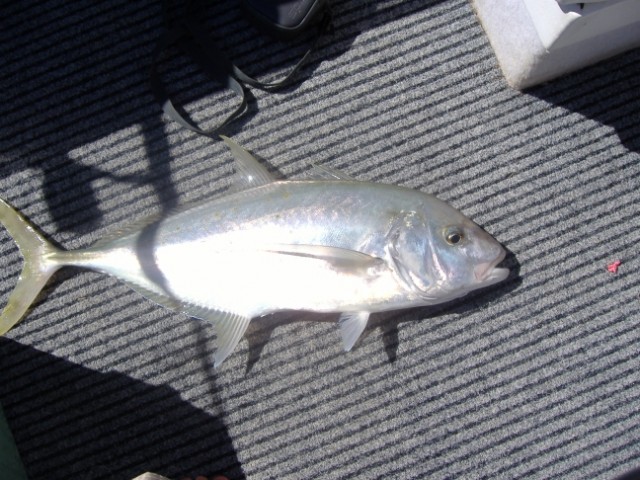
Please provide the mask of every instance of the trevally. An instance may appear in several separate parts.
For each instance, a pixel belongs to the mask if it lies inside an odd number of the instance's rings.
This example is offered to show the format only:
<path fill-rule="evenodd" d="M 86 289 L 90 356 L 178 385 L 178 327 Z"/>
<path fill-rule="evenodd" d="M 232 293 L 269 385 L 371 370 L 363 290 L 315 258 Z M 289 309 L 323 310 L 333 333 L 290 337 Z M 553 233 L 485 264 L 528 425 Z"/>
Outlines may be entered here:
<path fill-rule="evenodd" d="M 14 238 L 24 258 L 23 270 L 0 318 L 0 335 L 19 322 L 51 275 L 62 266 L 83 267 L 113 275 L 154 302 L 187 315 L 214 323 L 217 345 L 214 363 L 216 367 L 233 351 L 253 318 L 284 310 L 340 313 L 338 322 L 345 350 L 350 350 L 363 331 L 371 313 L 438 304 L 506 279 L 509 270 L 498 267 L 506 252 L 495 239 L 455 209 L 431 195 L 403 187 L 359 181 L 333 170 L 318 167 L 304 180 L 277 180 L 246 151 L 229 138 L 223 137 L 234 155 L 237 174 L 231 192 L 118 232 L 83 250 L 65 251 L 53 246 L 8 204 L 0 200 L 0 221 Z"/>

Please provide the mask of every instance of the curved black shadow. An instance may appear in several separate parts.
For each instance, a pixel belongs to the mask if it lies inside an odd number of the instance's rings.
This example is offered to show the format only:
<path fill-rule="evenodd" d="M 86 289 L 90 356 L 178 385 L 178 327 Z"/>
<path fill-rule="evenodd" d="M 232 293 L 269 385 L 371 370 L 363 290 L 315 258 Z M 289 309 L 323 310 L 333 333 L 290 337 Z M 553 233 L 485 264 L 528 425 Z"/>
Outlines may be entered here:
<path fill-rule="evenodd" d="M 73 150 L 135 125 L 141 125 L 145 138 L 153 138 L 155 144 L 164 134 L 158 108 L 153 104 L 148 85 L 148 65 L 161 23 L 161 10 L 159 4 L 139 5 L 102 2 L 72 6 L 61 0 L 53 0 L 42 7 L 33 5 L 34 11 L 23 5 L 21 15 L 32 13 L 32 21 L 24 21 L 8 10 L 16 7 L 5 2 L 0 6 L 0 16 L 12 21 L 10 41 L 4 43 L 2 47 L 12 55 L 2 72 L 8 76 L 0 92 L 0 176 L 7 176 L 18 171 L 39 171 L 42 175 L 42 192 L 57 229 L 82 233 L 94 230 L 101 222 L 102 215 L 92 183 L 106 178 L 138 185 L 153 184 L 162 203 L 172 197 L 171 192 L 161 188 L 170 178 L 166 154 L 140 158 L 133 148 L 121 152 L 132 165 L 139 161 L 148 162 L 148 172 L 141 175 L 119 175 L 102 168 L 98 162 L 80 162 L 70 154 Z M 158 148 L 166 152 L 166 143 Z"/>
<path fill-rule="evenodd" d="M 221 417 L 202 411 L 181 398 L 171 387 L 150 385 L 117 372 L 97 372 L 5 338 L 0 338 L 0 371 L 6 372 L 0 385 L 0 397 L 15 440 L 30 479 L 65 480 L 72 478 L 127 480 L 149 471 L 177 479 L 189 476 L 223 474 L 230 479 L 245 479 L 230 437 Z M 17 368 L 25 374 L 11 374 L 10 368 Z"/>

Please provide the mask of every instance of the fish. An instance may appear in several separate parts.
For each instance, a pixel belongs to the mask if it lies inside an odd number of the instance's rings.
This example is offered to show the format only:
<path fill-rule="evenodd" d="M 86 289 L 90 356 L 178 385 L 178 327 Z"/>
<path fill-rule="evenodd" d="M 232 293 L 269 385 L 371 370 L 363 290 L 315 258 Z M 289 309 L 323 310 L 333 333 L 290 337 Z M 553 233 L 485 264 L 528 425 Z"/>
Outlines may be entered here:
<path fill-rule="evenodd" d="M 241 340 L 251 320 L 276 312 L 291 311 L 336 313 L 344 350 L 350 351 L 364 330 L 372 313 L 433 305 L 450 301 L 507 279 L 509 268 L 500 267 L 507 252 L 496 239 L 453 207 L 428 193 L 395 185 L 359 181 L 339 171 L 313 164 L 310 173 L 303 179 L 277 179 L 245 149 L 228 137 L 222 137 L 234 157 L 235 174 L 231 187 L 225 193 L 114 232 L 82 250 L 65 250 L 52 244 L 14 208 L 0 199 L 0 221 L 15 241 L 23 257 L 22 272 L 0 316 L 0 336 L 20 321 L 53 273 L 64 266 L 85 268 L 111 275 L 161 306 L 213 324 L 216 336 L 215 368 L 220 366 Z"/>

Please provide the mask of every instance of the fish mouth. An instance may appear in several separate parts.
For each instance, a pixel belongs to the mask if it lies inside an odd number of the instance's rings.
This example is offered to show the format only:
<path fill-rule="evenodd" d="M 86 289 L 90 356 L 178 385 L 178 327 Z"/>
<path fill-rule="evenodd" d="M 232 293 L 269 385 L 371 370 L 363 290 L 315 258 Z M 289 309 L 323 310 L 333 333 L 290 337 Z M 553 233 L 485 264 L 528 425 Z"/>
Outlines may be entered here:
<path fill-rule="evenodd" d="M 509 274 L 509 269 L 505 268 L 497 268 L 497 265 L 503 261 L 507 253 L 503 250 L 495 259 L 489 262 L 484 262 L 479 264 L 474 267 L 474 275 L 476 279 L 480 283 L 488 285 L 500 282 L 506 279 Z"/>

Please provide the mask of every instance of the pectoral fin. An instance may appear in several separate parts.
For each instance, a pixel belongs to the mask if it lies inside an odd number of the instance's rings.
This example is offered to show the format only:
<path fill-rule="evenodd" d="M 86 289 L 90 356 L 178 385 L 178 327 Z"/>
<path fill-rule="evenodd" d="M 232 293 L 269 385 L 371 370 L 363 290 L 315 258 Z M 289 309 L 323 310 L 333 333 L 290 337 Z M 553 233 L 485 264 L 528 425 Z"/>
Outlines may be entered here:
<path fill-rule="evenodd" d="M 378 266 L 384 263 L 382 259 L 368 255 L 358 251 L 335 247 L 319 245 L 306 245 L 288 244 L 286 245 L 275 245 L 267 249 L 273 253 L 311 258 L 328 262 L 336 268 L 341 269 L 367 269 Z"/>
<path fill-rule="evenodd" d="M 350 351 L 364 330 L 371 312 L 361 311 L 359 312 L 346 312 L 341 314 L 338 321 L 345 351 Z"/>

